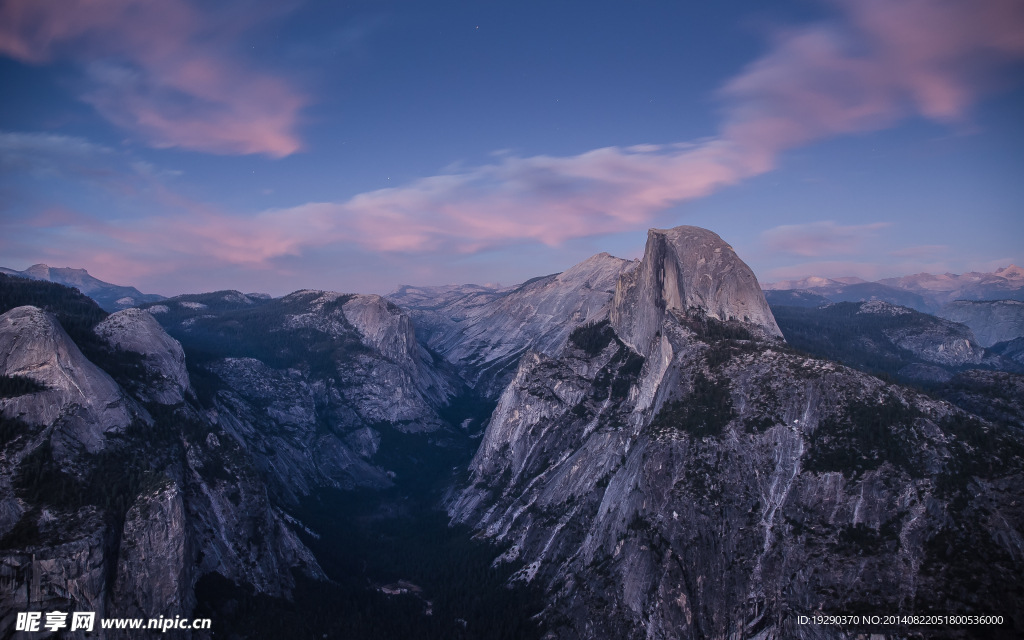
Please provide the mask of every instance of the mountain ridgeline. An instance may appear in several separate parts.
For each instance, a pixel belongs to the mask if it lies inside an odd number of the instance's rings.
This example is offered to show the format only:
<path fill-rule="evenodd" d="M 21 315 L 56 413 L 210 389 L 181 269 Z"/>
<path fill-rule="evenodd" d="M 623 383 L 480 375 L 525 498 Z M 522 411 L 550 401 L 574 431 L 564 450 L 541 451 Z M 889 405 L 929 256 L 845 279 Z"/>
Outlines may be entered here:
<path fill-rule="evenodd" d="M 752 271 L 719 236 L 696 226 L 649 231 L 643 259 L 628 261 L 601 253 L 567 270 L 514 286 L 403 287 L 386 297 L 302 290 L 278 299 L 226 291 L 155 300 L 109 315 L 75 290 L 46 281 L 0 276 L 0 635 L 8 633 L 15 610 L 96 610 L 100 616 L 199 616 L 213 618 L 213 632 L 188 637 L 294 637 L 630 639 L 928 637 L 1015 637 L 1024 624 L 1024 375 L 1015 340 L 987 343 L 1013 333 L 1012 304 L 967 309 L 971 318 L 995 318 L 1005 330 L 979 334 L 970 326 L 881 300 L 833 301 L 836 292 L 785 287 L 763 293 Z M 992 625 L 801 624 L 800 615 L 1000 615 Z M 907 295 L 941 286 L 1006 288 L 1017 275 L 1011 269 L 998 278 L 885 283 Z"/>
<path fill-rule="evenodd" d="M 415 341 L 407 315 L 380 297 L 304 291 L 273 301 L 227 291 L 162 301 L 160 305 L 108 314 L 75 289 L 47 282 L 0 276 L 0 559 L 0 634 L 12 632 L 16 610 L 91 610 L 101 617 L 211 616 L 215 636 L 278 637 L 485 638 L 527 638 L 540 632 L 529 620 L 538 609 L 530 588 L 506 589 L 505 583 L 515 567 L 490 565 L 500 550 L 471 539 L 471 532 L 449 527 L 443 513 L 433 510 L 455 469 L 466 465 L 489 405 L 477 402 L 449 367 L 439 363 Z M 421 590 L 417 595 L 390 596 L 379 587 L 400 580 L 414 581 Z"/>

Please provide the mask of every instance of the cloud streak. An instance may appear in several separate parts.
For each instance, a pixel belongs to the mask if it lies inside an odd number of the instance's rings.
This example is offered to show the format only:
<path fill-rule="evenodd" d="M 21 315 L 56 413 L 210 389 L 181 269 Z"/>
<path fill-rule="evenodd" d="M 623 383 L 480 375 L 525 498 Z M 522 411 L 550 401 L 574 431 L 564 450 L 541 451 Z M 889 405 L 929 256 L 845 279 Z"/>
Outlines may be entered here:
<path fill-rule="evenodd" d="M 307 100 L 281 79 L 246 67 L 226 52 L 223 43 L 233 37 L 184 0 L 9 0 L 0 5 L 0 53 L 29 64 L 41 65 L 68 59 L 85 67 L 89 87 L 80 97 L 107 119 L 157 147 L 177 147 L 219 154 L 264 154 L 278 158 L 298 151 L 302 145 L 295 131 L 299 112 Z"/>
<path fill-rule="evenodd" d="M 914 115 L 945 123 L 963 120 L 999 69 L 1024 57 L 1024 4 L 1017 0 L 836 0 L 842 19 L 779 32 L 767 52 L 722 86 L 722 123 L 717 136 L 696 143 L 603 148 L 568 157 L 502 157 L 494 163 L 414 181 L 404 186 L 359 194 L 344 202 L 315 202 L 243 216 L 223 212 L 161 194 L 175 213 L 108 224 L 108 232 L 127 245 L 160 248 L 169 261 L 197 255 L 208 261 L 267 269 L 276 260 L 339 243 L 351 243 L 366 250 L 403 253 L 470 253 L 527 241 L 555 245 L 571 239 L 641 228 L 668 206 L 699 198 L 772 169 L 784 151 L 832 136 L 877 130 Z M 98 68 L 97 91 L 90 99 L 113 120 L 151 133 L 153 141 L 224 152 L 288 154 L 299 144 L 289 132 L 301 100 L 286 91 L 275 98 L 276 79 L 249 73 L 232 80 L 229 62 L 212 55 L 183 53 L 180 43 L 195 36 L 194 13 L 178 0 L 143 5 L 134 0 L 97 0 L 118 10 L 80 26 L 71 19 L 54 20 L 54 0 L 38 0 L 41 10 L 24 0 L 12 0 L 4 11 L 44 12 L 36 22 L 17 15 L 19 28 L 0 29 L 0 48 L 29 61 L 51 59 L 69 42 L 140 21 L 126 17 L 130 9 L 148 16 L 142 23 L 155 26 L 163 12 L 174 36 L 145 44 L 145 30 L 121 46 L 145 72 L 140 80 L 113 68 Z M 854 253 L 882 224 L 846 227 L 830 222 L 774 228 L 763 237 L 772 248 L 807 257 Z M 153 96 L 166 89 L 187 93 L 211 108 L 171 110 Z M 259 96 L 270 96 L 269 106 L 256 106 Z M 71 0 L 79 11 L 84 0 Z"/>
<path fill-rule="evenodd" d="M 312 203 L 258 214 L 247 232 L 253 244 L 248 255 L 260 260 L 301 253 L 302 249 L 345 240 L 373 250 L 412 252 L 455 251 L 465 253 L 527 240 L 554 245 L 569 239 L 643 227 L 661 210 L 678 203 L 704 197 L 722 188 L 771 170 L 784 151 L 832 136 L 877 130 L 914 114 L 940 122 L 960 122 L 987 87 L 980 79 L 991 78 L 1004 64 L 1024 58 L 1024 5 L 1016 0 L 841 0 L 834 2 L 844 19 L 778 32 L 768 52 L 722 86 L 723 118 L 719 136 L 693 144 L 601 148 L 572 157 L 505 157 L 500 162 L 450 174 L 421 179 L 404 186 L 360 194 L 345 202 Z M 852 240 L 853 228 L 820 228 L 787 247 L 800 255 L 818 255 L 814 246 L 846 247 L 842 240 L 825 238 L 826 231 Z M 234 245 L 223 247 L 225 258 L 240 259 Z"/>

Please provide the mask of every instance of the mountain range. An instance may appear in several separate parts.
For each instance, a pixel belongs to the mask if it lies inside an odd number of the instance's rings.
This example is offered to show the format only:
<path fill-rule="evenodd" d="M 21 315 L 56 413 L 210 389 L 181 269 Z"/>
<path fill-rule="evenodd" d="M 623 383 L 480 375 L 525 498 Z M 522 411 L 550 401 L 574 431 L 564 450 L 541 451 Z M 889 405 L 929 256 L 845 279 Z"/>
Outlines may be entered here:
<path fill-rule="evenodd" d="M 210 617 L 214 634 L 171 631 L 179 637 L 581 638 L 847 638 L 879 632 L 878 626 L 802 624 L 800 615 L 999 615 L 1002 622 L 982 628 L 983 637 L 1012 638 L 1024 625 L 1024 373 L 1019 338 L 983 345 L 1013 332 L 979 333 L 966 324 L 880 299 L 831 301 L 828 287 L 884 286 L 908 295 L 924 294 L 882 283 L 844 282 L 763 291 L 752 271 L 721 237 L 703 228 L 651 229 L 640 261 L 599 254 L 565 271 L 504 288 L 481 285 L 400 288 L 386 297 L 302 289 L 279 299 L 225 290 L 143 302 L 110 314 L 79 290 L 42 279 L 0 275 L 0 636 L 7 637 L 18 611 L 93 610 L 101 617 Z M 884 631 L 894 637 L 972 638 L 976 628 L 895 623 Z M 1003 304 L 963 312 L 1013 326 Z"/>
<path fill-rule="evenodd" d="M 908 307 L 925 312 L 934 313 L 950 302 L 956 300 L 1024 300 L 1024 269 L 1013 264 L 990 273 L 971 272 L 959 275 L 950 273 L 938 275 L 923 273 L 871 282 L 855 277 L 833 278 L 812 277 L 761 284 L 771 301 L 781 301 L 782 291 L 806 291 L 823 297 L 832 302 L 851 302 L 879 300 Z"/>
<path fill-rule="evenodd" d="M 134 287 L 110 284 L 93 277 L 84 269 L 64 268 L 53 268 L 43 264 L 36 264 L 22 271 L 0 267 L 0 274 L 17 277 L 47 281 L 74 287 L 97 302 L 100 307 L 111 312 L 163 299 L 165 297 L 154 294 L 144 294 Z"/>

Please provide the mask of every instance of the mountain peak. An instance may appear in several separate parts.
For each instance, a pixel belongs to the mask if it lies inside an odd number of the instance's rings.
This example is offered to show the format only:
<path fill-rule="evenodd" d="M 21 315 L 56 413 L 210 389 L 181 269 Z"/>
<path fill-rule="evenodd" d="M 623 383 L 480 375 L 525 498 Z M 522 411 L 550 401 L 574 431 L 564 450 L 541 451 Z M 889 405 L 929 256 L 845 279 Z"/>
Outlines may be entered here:
<path fill-rule="evenodd" d="M 39 263 L 26 268 L 23 273 L 32 277 L 45 280 L 50 280 L 50 267 L 44 263 Z"/>
<path fill-rule="evenodd" d="M 681 226 L 666 230 L 654 229 L 649 230 L 645 254 L 638 267 L 619 278 L 611 313 L 612 326 L 623 340 L 644 355 L 661 326 L 666 311 L 687 315 L 695 312 L 722 321 L 738 321 L 754 328 L 763 336 L 778 337 L 782 336 L 753 272 L 724 240 L 712 231 L 693 226 Z"/>
<path fill-rule="evenodd" d="M 1005 278 L 1024 278 L 1024 269 L 1011 263 L 1008 267 L 1001 268 L 996 270 L 995 274 Z"/>

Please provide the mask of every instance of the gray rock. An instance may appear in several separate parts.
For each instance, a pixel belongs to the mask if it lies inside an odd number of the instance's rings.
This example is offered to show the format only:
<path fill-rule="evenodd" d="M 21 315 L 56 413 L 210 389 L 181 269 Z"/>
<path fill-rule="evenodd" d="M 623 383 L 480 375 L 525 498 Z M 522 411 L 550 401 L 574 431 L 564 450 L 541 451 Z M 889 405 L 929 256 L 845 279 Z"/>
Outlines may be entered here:
<path fill-rule="evenodd" d="M 941 319 L 940 320 L 907 325 L 903 327 L 885 330 L 884 334 L 899 348 L 907 350 L 924 360 L 938 364 L 956 367 L 967 364 L 979 364 L 983 361 L 985 354 L 984 348 L 976 342 L 973 332 L 963 324 Z M 886 316 L 913 315 L 913 310 L 880 301 L 861 302 L 858 314 L 869 314 Z"/>
<path fill-rule="evenodd" d="M 847 638 L 845 630 L 794 625 L 794 613 L 873 609 L 900 612 L 943 609 L 978 613 L 996 608 L 1017 619 L 1024 615 L 1024 604 L 1014 590 L 1024 584 L 1024 476 L 1018 432 L 967 416 L 954 406 L 833 363 L 792 353 L 778 340 L 772 324 L 754 315 L 758 301 L 737 295 L 740 286 L 713 287 L 693 304 L 685 302 L 685 281 L 666 240 L 653 233 L 644 261 L 666 269 L 642 267 L 623 278 L 612 323 L 626 335 L 610 336 L 604 349 L 586 351 L 570 342 L 559 356 L 527 353 L 502 396 L 470 468 L 472 479 L 446 503 L 453 520 L 474 526 L 480 536 L 509 546 L 501 560 L 524 563 L 516 578 L 542 587 L 548 604 L 542 615 L 558 638 Z M 715 340 L 692 325 L 693 312 L 741 321 L 762 332 L 759 340 Z M 1021 377 L 1000 373 L 1011 387 Z M 899 313 L 877 305 L 869 313 Z"/>
<path fill-rule="evenodd" d="M 112 540 L 103 524 L 101 515 L 94 507 L 86 507 L 73 514 L 58 514 L 56 518 L 45 512 L 39 517 L 44 530 L 60 529 L 58 544 L 31 547 L 15 551 L 0 551 L 0 629 L 13 628 L 14 611 L 95 611 L 98 618 L 108 614 L 108 549 Z"/>
<path fill-rule="evenodd" d="M 982 347 L 991 347 L 997 343 L 1008 341 L 1024 336 L 1024 302 L 1015 300 L 972 301 L 968 300 L 957 300 L 947 304 L 938 312 L 939 316 L 970 327 Z"/>
<path fill-rule="evenodd" d="M 353 432 L 346 437 L 345 441 L 353 452 L 362 457 L 368 459 L 373 457 L 379 449 L 380 441 L 380 433 L 369 427 L 364 427 Z"/>
<path fill-rule="evenodd" d="M 351 408 L 367 423 L 388 422 L 405 431 L 433 431 L 444 424 L 435 412 L 459 391 L 455 377 L 432 366 L 432 358 L 416 341 L 415 332 L 409 317 L 396 306 L 377 295 L 348 295 L 331 292 L 303 290 L 282 298 L 282 304 L 302 308 L 303 312 L 290 314 L 284 322 L 285 329 L 310 328 L 342 338 L 354 330 L 366 349 L 354 354 L 336 367 L 337 379 Z"/>
<path fill-rule="evenodd" d="M 112 615 L 123 617 L 189 616 L 195 605 L 193 586 L 196 579 L 195 570 L 196 551 L 189 529 L 183 493 L 175 481 L 165 477 L 165 481 L 152 490 L 139 496 L 126 517 L 120 544 L 116 579 L 112 595 L 115 605 Z"/>
<path fill-rule="evenodd" d="M 53 316 L 35 307 L 25 306 L 13 309 L 0 316 L 0 375 L 27 377 L 44 386 L 45 391 L 13 398 L 0 399 L 0 411 L 7 417 L 18 417 L 30 424 L 53 427 L 55 455 L 66 457 L 81 449 L 93 453 L 103 448 L 107 434 L 121 431 L 141 412 L 106 373 L 87 360 Z"/>
<path fill-rule="evenodd" d="M 183 401 L 185 393 L 190 392 L 190 383 L 185 364 L 185 354 L 180 344 L 167 333 L 149 312 L 137 309 L 127 309 L 111 315 L 95 327 L 95 332 L 111 346 L 144 355 L 146 367 L 153 375 L 138 391 L 143 397 L 164 404 L 176 404 Z"/>
<path fill-rule="evenodd" d="M 683 226 L 667 230 L 650 229 L 644 255 L 639 267 L 619 279 L 610 318 L 613 326 L 621 339 L 642 355 L 648 355 L 664 319 L 673 312 L 685 316 L 694 313 L 717 320 L 742 322 L 763 337 L 781 338 L 782 336 L 753 272 L 717 234 L 697 227 Z"/>
<path fill-rule="evenodd" d="M 388 298 L 407 309 L 417 325 L 419 338 L 456 367 L 462 376 L 483 395 L 496 398 L 513 375 L 519 358 L 529 349 L 552 355 L 559 352 L 576 325 L 606 319 L 618 276 L 635 268 L 638 263 L 600 253 L 561 273 L 534 279 L 514 288 L 499 289 L 472 285 L 426 288 L 402 287 Z"/>
<path fill-rule="evenodd" d="M 317 381 L 310 381 L 298 370 L 283 371 L 275 370 L 252 358 L 228 358 L 211 365 L 211 369 L 230 385 L 235 393 L 222 393 L 218 400 L 218 424 L 251 453 L 253 461 L 273 493 L 284 503 L 292 504 L 318 487 L 329 486 L 341 488 L 363 487 L 382 488 L 392 485 L 384 471 L 369 464 L 342 442 L 340 437 L 364 424 L 358 414 L 335 389 Z M 331 426 L 331 431 L 325 434 L 321 428 L 321 421 Z M 224 438 L 217 438 L 217 442 L 224 444 Z"/>

